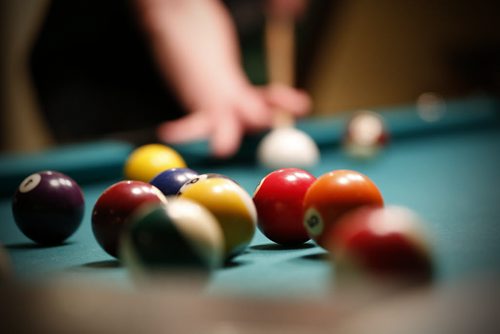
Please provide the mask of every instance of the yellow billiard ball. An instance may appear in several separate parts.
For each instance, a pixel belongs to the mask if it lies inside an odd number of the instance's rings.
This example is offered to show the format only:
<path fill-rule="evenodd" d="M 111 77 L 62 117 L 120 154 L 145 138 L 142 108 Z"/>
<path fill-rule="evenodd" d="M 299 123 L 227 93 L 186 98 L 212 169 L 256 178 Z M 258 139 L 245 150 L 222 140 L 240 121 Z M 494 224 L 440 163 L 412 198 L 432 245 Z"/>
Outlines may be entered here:
<path fill-rule="evenodd" d="M 228 259 L 242 253 L 250 243 L 256 230 L 257 218 L 256 208 L 249 194 L 235 182 L 227 178 L 201 175 L 186 183 L 179 191 L 179 197 L 193 200 L 199 203 L 205 207 L 214 215 L 221 227 L 225 243 L 225 258 Z"/>
<path fill-rule="evenodd" d="M 124 175 L 126 179 L 148 182 L 161 172 L 171 168 L 182 168 L 187 167 L 186 164 L 181 155 L 171 148 L 165 145 L 159 144 L 147 144 L 136 149 L 130 154 L 125 164 L 124 171 Z"/>

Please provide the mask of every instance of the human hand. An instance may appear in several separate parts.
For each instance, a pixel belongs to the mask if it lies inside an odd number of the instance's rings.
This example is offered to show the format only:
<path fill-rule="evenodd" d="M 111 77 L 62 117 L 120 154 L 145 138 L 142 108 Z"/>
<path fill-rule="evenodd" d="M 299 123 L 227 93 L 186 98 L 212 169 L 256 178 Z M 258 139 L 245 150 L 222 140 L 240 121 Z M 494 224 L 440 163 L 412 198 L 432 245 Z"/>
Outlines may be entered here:
<path fill-rule="evenodd" d="M 272 85 L 261 87 L 256 87 L 245 83 L 238 88 L 218 92 L 216 97 L 195 103 L 193 111 L 181 119 L 164 123 L 159 126 L 157 134 L 160 139 L 168 143 L 177 143 L 205 139 L 209 139 L 213 154 L 218 157 L 227 157 L 233 155 L 237 150 L 245 132 L 255 132 L 272 126 L 275 111 L 279 109 L 288 112 L 295 117 L 299 117 L 309 113 L 311 106 L 311 101 L 308 95 L 303 91 L 282 85 Z"/>

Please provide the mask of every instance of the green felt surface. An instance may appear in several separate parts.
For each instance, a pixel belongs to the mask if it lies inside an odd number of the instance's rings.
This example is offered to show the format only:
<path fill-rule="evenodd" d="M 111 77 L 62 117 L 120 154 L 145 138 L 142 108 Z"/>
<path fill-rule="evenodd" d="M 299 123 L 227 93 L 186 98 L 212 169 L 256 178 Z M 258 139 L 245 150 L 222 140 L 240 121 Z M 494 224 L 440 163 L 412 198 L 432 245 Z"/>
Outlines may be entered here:
<path fill-rule="evenodd" d="M 391 144 L 375 160 L 361 161 L 351 159 L 336 145 L 322 147 L 320 164 L 309 170 L 317 176 L 334 169 L 354 169 L 366 174 L 379 186 L 387 204 L 403 205 L 415 210 L 422 218 L 432 241 L 438 281 L 444 284 L 474 275 L 500 271 L 500 202 L 500 127 L 494 122 L 466 122 L 450 119 L 448 124 L 435 124 L 437 131 L 424 131 L 418 136 L 396 136 Z M 320 296 L 330 289 L 335 276 L 335 268 L 321 256 L 325 251 L 311 243 L 296 249 L 284 249 L 272 243 L 258 232 L 250 247 L 229 265 L 216 271 L 210 279 L 209 290 L 215 293 L 230 293 L 248 295 L 275 295 Z M 14 223 L 10 209 L 10 197 L 4 197 L 0 202 L 0 242 L 6 246 L 18 275 L 27 279 L 36 280 L 60 274 L 115 284 L 129 285 L 131 281 L 125 269 L 116 261 L 100 249 L 91 232 L 90 213 L 95 202 L 102 190 L 121 177 L 117 175 L 83 184 L 87 210 L 81 227 L 64 245 L 44 248 L 36 246 L 20 233 Z M 191 166 L 201 172 L 218 172 L 235 179 L 251 194 L 260 180 L 268 171 L 252 162 L 233 162 L 229 164 Z M 461 115 L 477 120 L 485 115 L 484 104 L 477 104 L 477 108 L 472 108 L 479 116 Z M 404 124 L 406 108 L 399 115 L 397 109 L 391 117 L 403 119 L 400 124 Z M 488 117 L 492 117 L 494 109 L 491 103 L 487 109 Z M 69 160 L 83 158 L 70 156 L 60 153 Z M 395 133 L 402 130 L 394 128 Z"/>

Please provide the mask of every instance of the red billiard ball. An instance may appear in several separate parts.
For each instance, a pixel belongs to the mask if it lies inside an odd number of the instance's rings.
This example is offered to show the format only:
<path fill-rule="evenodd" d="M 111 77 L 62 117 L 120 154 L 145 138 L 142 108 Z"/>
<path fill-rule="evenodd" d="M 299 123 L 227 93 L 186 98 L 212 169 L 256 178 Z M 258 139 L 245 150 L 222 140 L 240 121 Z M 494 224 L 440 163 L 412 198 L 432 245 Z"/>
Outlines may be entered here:
<path fill-rule="evenodd" d="M 147 183 L 140 181 L 121 181 L 107 188 L 100 196 L 95 204 L 92 214 L 92 227 L 95 238 L 103 249 L 112 256 L 117 257 L 118 253 L 120 235 L 126 226 L 129 216 L 137 209 L 141 206 L 148 203 L 168 203 L 166 198 L 159 189 Z"/>
<path fill-rule="evenodd" d="M 360 111 L 356 113 L 348 120 L 345 133 L 343 137 L 343 148 L 348 155 L 357 158 L 369 158 L 374 156 L 379 153 L 380 150 L 388 144 L 389 138 L 389 134 L 388 129 L 382 117 L 377 113 L 370 111 Z"/>
<path fill-rule="evenodd" d="M 14 196 L 12 204 L 13 215 L 16 223 L 20 230 L 30 239 L 40 244 L 46 244 L 48 245 L 61 243 L 69 237 L 77 230 L 81 223 L 84 212 L 84 199 L 83 194 L 78 184 L 67 175 L 54 171 L 42 171 L 29 176 L 22 181 Z"/>
<path fill-rule="evenodd" d="M 427 281 L 432 275 L 432 260 L 429 243 L 424 230 L 422 222 L 416 213 L 407 208 L 395 206 L 389 206 L 384 208 L 370 207 L 364 207 L 350 212 L 343 216 L 331 233 L 327 243 L 333 257 L 336 271 L 339 275 L 343 274 L 349 277 L 358 276 L 364 277 L 369 276 L 376 278 L 395 278 L 416 281 Z"/>
<path fill-rule="evenodd" d="M 351 210 L 367 205 L 382 207 L 384 203 L 383 198 L 375 183 L 366 176 L 358 172 L 349 170 L 336 170 L 320 176 L 309 188 L 304 197 L 304 224 L 311 238 L 321 247 L 325 248 L 324 236 L 329 234 L 330 230 L 341 216 Z"/>
<path fill-rule="evenodd" d="M 159 174 L 152 179 L 149 183 L 155 186 L 166 196 L 175 196 L 179 190 L 185 183 L 199 175 L 198 173 L 191 169 L 187 168 L 172 168 L 164 171 Z"/>
<path fill-rule="evenodd" d="M 302 203 L 306 192 L 316 178 L 305 170 L 294 168 L 285 168 L 274 171 L 270 173 L 262 179 L 255 192 L 253 198 L 257 210 L 258 218 L 258 227 L 264 235 L 274 242 L 284 245 L 300 245 L 310 239 L 302 221 L 303 217 L 303 208 Z"/>

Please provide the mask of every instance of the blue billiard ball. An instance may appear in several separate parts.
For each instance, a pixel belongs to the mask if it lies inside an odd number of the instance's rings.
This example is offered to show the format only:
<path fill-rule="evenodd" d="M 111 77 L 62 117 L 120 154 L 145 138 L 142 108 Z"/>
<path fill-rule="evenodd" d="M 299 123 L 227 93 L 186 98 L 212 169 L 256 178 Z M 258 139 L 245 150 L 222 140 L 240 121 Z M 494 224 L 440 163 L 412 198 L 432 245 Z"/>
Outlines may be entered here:
<path fill-rule="evenodd" d="M 197 172 L 191 169 L 187 168 L 171 168 L 173 169 L 168 169 L 162 172 L 153 178 L 149 183 L 156 187 L 166 196 L 175 196 L 181 187 L 188 181 L 198 176 Z"/>

